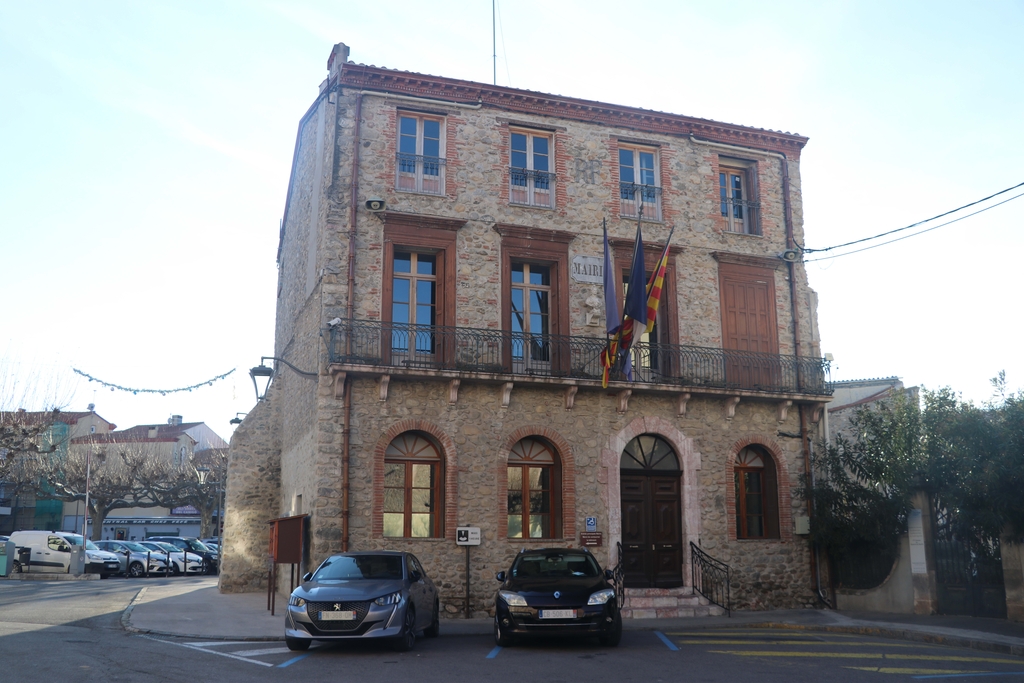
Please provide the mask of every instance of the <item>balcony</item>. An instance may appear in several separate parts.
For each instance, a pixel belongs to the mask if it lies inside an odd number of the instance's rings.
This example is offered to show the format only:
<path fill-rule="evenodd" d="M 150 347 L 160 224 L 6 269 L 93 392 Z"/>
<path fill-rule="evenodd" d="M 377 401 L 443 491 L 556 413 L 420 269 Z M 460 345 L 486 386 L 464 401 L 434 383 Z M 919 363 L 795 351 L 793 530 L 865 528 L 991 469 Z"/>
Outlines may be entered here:
<path fill-rule="evenodd" d="M 759 202 L 728 197 L 723 196 L 720 201 L 721 216 L 726 220 L 726 230 L 732 232 L 759 235 L 761 234 L 759 216 L 760 206 Z"/>
<path fill-rule="evenodd" d="M 498 330 L 454 327 L 402 325 L 377 321 L 346 320 L 324 331 L 331 364 L 345 367 L 346 371 L 388 374 L 393 368 L 403 375 L 477 379 L 600 386 L 602 371 L 600 357 L 607 340 L 595 337 L 520 334 Z M 806 397 L 827 397 L 832 395 L 828 361 L 818 358 L 753 353 L 705 347 L 661 344 L 638 344 L 631 351 L 634 371 L 631 383 L 620 373 L 612 373 L 611 382 L 618 388 L 636 388 L 713 393 Z"/>
<path fill-rule="evenodd" d="M 641 204 L 643 208 L 644 217 L 648 220 L 661 221 L 661 202 L 662 188 L 652 185 L 644 185 L 624 182 L 620 182 L 620 217 L 637 217 Z"/>

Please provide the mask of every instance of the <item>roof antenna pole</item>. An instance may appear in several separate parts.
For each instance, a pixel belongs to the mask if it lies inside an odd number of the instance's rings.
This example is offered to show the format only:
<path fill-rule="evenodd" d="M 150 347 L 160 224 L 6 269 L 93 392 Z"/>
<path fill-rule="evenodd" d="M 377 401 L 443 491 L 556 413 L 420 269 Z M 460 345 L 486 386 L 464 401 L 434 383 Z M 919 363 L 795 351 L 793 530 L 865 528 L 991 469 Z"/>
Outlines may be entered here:
<path fill-rule="evenodd" d="M 492 0 L 492 41 L 493 63 L 493 84 L 496 85 L 496 21 L 495 6 L 496 0 Z"/>

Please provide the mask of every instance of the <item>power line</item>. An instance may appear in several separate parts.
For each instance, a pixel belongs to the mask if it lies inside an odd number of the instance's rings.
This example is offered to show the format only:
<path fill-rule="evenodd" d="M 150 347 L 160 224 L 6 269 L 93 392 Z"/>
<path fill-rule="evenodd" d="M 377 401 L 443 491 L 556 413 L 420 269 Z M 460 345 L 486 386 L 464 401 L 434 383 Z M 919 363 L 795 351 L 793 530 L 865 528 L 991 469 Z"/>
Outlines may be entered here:
<path fill-rule="evenodd" d="M 1024 192 L 997 203 L 966 215 L 954 219 L 941 224 L 924 229 L 914 233 L 883 242 L 840 254 L 812 259 L 804 260 L 805 263 L 835 259 L 840 257 L 857 253 L 903 240 L 934 230 L 984 212 L 988 210 L 1009 202 L 1020 197 L 1024 196 Z M 891 234 L 898 231 L 894 230 L 875 237 L 876 238 L 887 234 Z M 821 250 L 804 250 L 807 251 L 827 251 L 823 249 Z M 922 221 L 914 225 L 918 225 L 929 221 Z M 854 244 L 865 240 L 858 240 L 857 242 L 849 243 Z M 974 203 L 966 206 L 970 206 L 979 202 L 974 202 Z M 946 215 L 953 212 L 947 212 L 947 214 L 941 214 Z M 907 228 L 902 228 L 898 230 L 903 230 Z M 832 247 L 828 249 L 836 248 L 837 247 Z M 1023 184 L 1016 186 L 1019 187 Z"/>
<path fill-rule="evenodd" d="M 800 247 L 804 253 L 809 253 L 824 252 L 857 244 L 876 239 L 907 230 L 915 227 L 938 219 L 989 200 L 1000 195 L 1024 186 L 1024 181 L 1014 186 L 1005 189 L 989 196 L 921 221 L 916 222 L 907 226 L 885 232 L 869 237 L 863 238 L 842 244 L 817 249 Z M 921 234 L 929 230 L 925 230 L 913 234 Z M 955 221 L 951 221 L 942 225 L 947 225 Z M 846 253 L 856 253 L 861 250 Z M 992 206 L 997 206 L 1000 204 L 996 204 Z M 883 244 L 891 243 L 890 241 Z"/>

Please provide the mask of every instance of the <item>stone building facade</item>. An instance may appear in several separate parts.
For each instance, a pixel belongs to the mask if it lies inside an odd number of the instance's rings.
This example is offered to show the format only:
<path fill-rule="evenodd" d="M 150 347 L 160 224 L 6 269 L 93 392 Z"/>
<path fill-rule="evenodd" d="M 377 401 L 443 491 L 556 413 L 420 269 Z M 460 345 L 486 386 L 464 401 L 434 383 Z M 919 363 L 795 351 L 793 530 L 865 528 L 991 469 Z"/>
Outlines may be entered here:
<path fill-rule="evenodd" d="M 604 566 L 624 565 L 634 615 L 694 614 L 691 543 L 731 567 L 731 604 L 750 609 L 814 604 L 813 561 L 804 537 L 806 506 L 795 494 L 808 464 L 808 448 L 831 392 L 817 337 L 816 300 L 795 246 L 804 242 L 799 164 L 806 137 L 682 116 L 356 64 L 341 43 L 334 48 L 319 96 L 300 122 L 278 253 L 279 277 L 275 355 L 315 378 L 278 366 L 271 388 L 232 437 L 221 591 L 245 591 L 266 586 L 268 519 L 306 513 L 310 521 L 308 568 L 337 551 L 386 548 L 413 551 L 441 588 L 445 611 L 463 613 L 467 580 L 463 549 L 455 545 L 456 526 L 480 526 L 483 541 L 472 553 L 469 612 L 485 614 L 493 607 L 494 577 L 523 547 L 578 546 L 589 527 L 601 535 L 591 550 Z M 648 271 L 671 236 L 664 292 L 655 328 L 634 347 L 634 381 L 616 372 L 602 389 L 598 357 L 606 342 L 602 282 L 604 222 L 620 297 L 632 256 L 640 209 Z"/>

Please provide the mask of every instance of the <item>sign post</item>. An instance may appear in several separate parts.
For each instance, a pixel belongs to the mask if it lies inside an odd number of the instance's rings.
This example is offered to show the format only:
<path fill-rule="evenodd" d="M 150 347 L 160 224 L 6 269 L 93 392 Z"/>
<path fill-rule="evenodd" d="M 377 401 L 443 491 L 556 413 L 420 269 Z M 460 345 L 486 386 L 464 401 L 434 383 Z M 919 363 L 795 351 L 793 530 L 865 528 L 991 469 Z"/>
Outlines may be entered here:
<path fill-rule="evenodd" d="M 480 527 L 459 526 L 456 531 L 456 542 L 458 546 L 465 546 L 466 551 L 465 568 L 465 618 L 471 618 L 470 592 L 470 573 L 471 569 L 470 562 L 470 547 L 481 543 Z"/>

